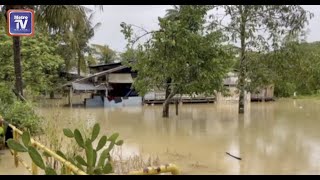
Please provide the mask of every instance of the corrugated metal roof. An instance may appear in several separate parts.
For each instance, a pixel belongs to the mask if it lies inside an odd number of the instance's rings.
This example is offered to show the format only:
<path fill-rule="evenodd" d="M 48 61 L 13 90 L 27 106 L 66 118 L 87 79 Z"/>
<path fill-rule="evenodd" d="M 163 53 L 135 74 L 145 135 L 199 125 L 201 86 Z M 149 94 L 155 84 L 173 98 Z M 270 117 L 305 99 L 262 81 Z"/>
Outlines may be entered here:
<path fill-rule="evenodd" d="M 108 82 L 111 83 L 133 83 L 133 79 L 131 75 L 131 73 L 110 73 L 108 79 L 109 79 Z"/>
<path fill-rule="evenodd" d="M 72 86 L 74 90 L 83 91 L 88 91 L 101 90 L 105 90 L 108 88 L 103 84 L 101 84 L 97 86 L 94 86 L 94 85 L 90 83 L 91 84 L 87 83 L 72 83 Z"/>

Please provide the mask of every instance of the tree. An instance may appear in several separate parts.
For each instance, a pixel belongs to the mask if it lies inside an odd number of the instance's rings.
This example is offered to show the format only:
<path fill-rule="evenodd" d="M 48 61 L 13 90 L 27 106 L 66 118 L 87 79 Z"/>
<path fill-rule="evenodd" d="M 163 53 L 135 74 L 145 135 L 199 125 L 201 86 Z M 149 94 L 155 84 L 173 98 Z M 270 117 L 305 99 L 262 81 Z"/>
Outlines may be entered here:
<path fill-rule="evenodd" d="M 110 46 L 104 45 L 93 44 L 92 46 L 94 50 L 94 53 L 97 57 L 98 55 L 98 60 L 101 64 L 113 62 L 115 60 L 116 56 L 116 52 L 110 48 L 108 47 Z"/>
<path fill-rule="evenodd" d="M 78 60 L 77 65 L 78 76 L 80 76 L 80 73 L 81 69 L 85 69 L 86 68 L 86 64 L 84 55 L 87 51 L 88 53 L 89 47 L 88 42 L 94 35 L 95 30 L 101 26 L 101 23 L 96 23 L 94 26 L 92 23 L 93 18 L 95 13 L 91 13 L 88 19 L 85 20 L 85 22 L 74 23 L 72 27 L 73 31 L 66 33 L 66 41 L 69 47 L 75 52 L 76 52 Z"/>
<path fill-rule="evenodd" d="M 181 10 L 181 6 L 175 5 L 174 5 L 172 9 L 167 9 L 166 12 L 166 18 L 171 19 L 169 20 L 173 20 L 177 19 Z"/>
<path fill-rule="evenodd" d="M 225 12 L 222 18 L 214 15 L 210 16 L 213 20 L 211 23 L 212 28 L 223 30 L 229 33 L 232 41 L 236 42 L 240 41 L 241 50 L 240 52 L 239 75 L 239 79 L 238 86 L 240 91 L 239 102 L 239 114 L 244 113 L 244 93 L 247 84 L 245 81 L 247 74 L 246 70 L 247 66 L 247 54 L 248 50 L 267 51 L 271 48 L 276 49 L 278 48 L 283 36 L 288 34 L 291 36 L 298 35 L 303 29 L 308 20 L 312 15 L 300 6 L 292 5 L 224 5 L 222 6 L 213 6 L 213 8 L 217 10 L 221 9 Z M 223 24 L 223 20 L 227 15 L 230 19 L 230 22 Z M 261 33 L 267 35 L 266 39 Z"/>
<path fill-rule="evenodd" d="M 292 96 L 295 92 L 301 95 L 307 95 L 318 94 L 320 88 L 319 84 L 320 76 L 320 66 L 319 62 L 320 52 L 320 46 L 319 42 L 310 43 L 293 41 L 287 42 L 277 51 L 273 52 L 269 54 L 269 59 L 272 59 L 272 63 L 269 65 L 275 75 L 274 81 L 276 85 L 275 90 L 275 94 L 278 96 Z"/>
<path fill-rule="evenodd" d="M 85 23 L 87 18 L 85 12 L 89 10 L 83 6 L 75 5 L 68 5 L 70 6 L 62 5 L 6 5 L 1 8 L 6 18 L 6 12 L 11 9 L 21 9 L 30 8 L 35 10 L 37 22 L 37 25 L 42 26 L 39 28 L 47 28 L 52 33 L 62 33 L 70 31 L 70 28 L 73 23 L 79 23 L 77 24 Z M 21 62 L 21 42 L 20 37 L 16 36 L 12 38 L 13 40 L 14 67 L 15 69 L 15 87 L 18 94 L 23 95 L 22 69 Z"/>
<path fill-rule="evenodd" d="M 133 70 L 137 70 L 138 75 L 134 82 L 134 86 L 142 96 L 150 90 L 159 89 L 164 89 L 166 93 L 165 101 L 163 105 L 163 117 L 169 117 L 169 104 L 172 98 L 177 94 L 198 94 L 202 93 L 209 94 L 213 94 L 215 89 L 221 91 L 223 88 L 223 79 L 231 66 L 231 54 L 226 50 L 222 44 L 225 40 L 223 35 L 220 31 L 207 33 L 204 28 L 205 18 L 207 7 L 203 6 L 191 5 L 193 6 L 181 6 L 176 19 L 172 20 L 166 17 L 159 19 L 160 30 L 150 32 L 151 37 L 147 42 L 142 45 L 138 45 L 137 49 L 132 50 L 134 44 L 141 36 L 132 39 L 132 26 L 124 24 L 120 24 L 123 28 L 122 32 L 124 33 L 129 42 L 127 54 L 123 56 L 128 59 L 134 59 L 133 63 L 128 64 L 132 66 Z M 131 54 L 131 58 L 127 56 Z"/>
<path fill-rule="evenodd" d="M 25 59 L 22 63 L 22 67 L 24 70 L 22 74 L 25 87 L 30 90 L 35 94 L 44 94 L 47 92 L 52 92 L 54 88 L 58 86 L 59 83 L 63 83 L 63 80 L 59 77 L 59 73 L 63 67 L 64 62 L 61 56 L 59 55 L 57 50 L 58 46 L 58 40 L 56 40 L 44 33 L 39 32 L 32 38 L 23 38 L 21 42 L 25 45 L 21 49 L 21 56 Z M 9 84 L 14 84 L 14 75 L 13 56 L 11 42 L 10 37 L 4 35 L 1 37 L 0 48 L 2 50 L 0 53 L 0 72 L 2 72 L 0 75 L 0 81 L 5 82 Z M 0 34 L 5 34 L 5 30 L 0 30 Z"/>

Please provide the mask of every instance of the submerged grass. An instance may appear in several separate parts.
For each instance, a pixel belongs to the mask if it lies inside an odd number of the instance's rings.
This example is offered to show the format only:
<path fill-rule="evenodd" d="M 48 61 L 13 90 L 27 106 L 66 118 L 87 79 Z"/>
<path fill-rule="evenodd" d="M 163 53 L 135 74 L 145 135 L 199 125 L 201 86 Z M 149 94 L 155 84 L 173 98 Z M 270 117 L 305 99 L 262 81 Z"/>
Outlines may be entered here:
<path fill-rule="evenodd" d="M 134 155 L 132 155 L 128 157 L 124 157 L 122 151 L 123 151 L 121 146 L 120 148 L 117 148 L 112 152 L 113 160 L 114 173 L 117 174 L 127 174 L 131 171 L 136 170 L 140 170 L 146 167 L 154 166 L 158 166 L 162 164 L 161 163 L 158 156 L 145 156 L 141 153 Z"/>
<path fill-rule="evenodd" d="M 63 134 L 63 129 L 66 125 L 72 122 L 65 122 L 73 120 L 66 120 L 66 119 L 60 110 L 54 110 L 60 108 L 52 108 L 53 110 L 45 117 L 42 125 L 45 130 L 44 133 L 34 138 L 40 142 L 47 147 L 55 152 L 60 151 L 64 152 L 67 158 L 71 158 L 77 155 L 81 155 L 85 152 L 77 144 L 73 139 L 66 138 Z M 46 164 L 53 168 L 53 169 L 58 170 L 62 168 L 62 165 L 58 161 L 51 157 L 45 157 Z M 84 136 L 88 136 L 89 133 L 91 133 L 91 129 L 85 128 L 85 124 L 78 122 L 72 124 L 73 128 L 77 128 L 81 130 L 79 131 L 86 132 Z M 54 106 L 59 107 L 60 106 L 58 102 Z"/>
<path fill-rule="evenodd" d="M 311 95 L 301 95 L 294 97 L 291 98 L 293 99 L 309 99 L 320 100 L 320 94 L 315 94 Z"/>
<path fill-rule="evenodd" d="M 54 151 L 59 151 L 65 152 L 66 156 L 71 158 L 77 155 L 85 153 L 77 144 L 73 139 L 66 138 L 63 134 L 63 128 L 67 127 L 71 129 L 78 128 L 82 132 L 86 132 L 84 136 L 88 136 L 92 132 L 91 123 L 91 119 L 84 120 L 79 120 L 80 118 L 79 116 L 76 121 L 73 119 L 67 119 L 60 109 L 60 108 L 52 108 L 52 111 L 45 117 L 42 125 L 45 130 L 44 134 L 38 135 L 35 139 Z M 146 167 L 152 166 L 156 166 L 160 165 L 160 161 L 158 157 L 149 156 L 145 156 L 141 153 L 127 157 L 123 155 L 123 147 L 118 147 L 113 149 L 111 153 L 112 159 L 112 163 L 114 171 L 114 174 L 127 174 L 133 170 L 140 170 Z M 47 165 L 49 165 L 54 169 L 59 171 L 62 167 L 60 163 L 52 158 L 46 156 L 45 160 Z M 57 102 L 54 106 L 58 107 L 61 105 Z"/>

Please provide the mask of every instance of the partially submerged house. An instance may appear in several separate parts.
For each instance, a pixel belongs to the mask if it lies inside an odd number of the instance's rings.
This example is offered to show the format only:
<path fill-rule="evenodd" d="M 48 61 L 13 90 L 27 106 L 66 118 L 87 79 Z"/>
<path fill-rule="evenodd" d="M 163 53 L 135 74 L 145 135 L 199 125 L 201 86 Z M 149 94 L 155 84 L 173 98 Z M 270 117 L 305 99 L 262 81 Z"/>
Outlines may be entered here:
<path fill-rule="evenodd" d="M 239 99 L 239 89 L 237 88 L 238 82 L 238 74 L 234 72 L 229 72 L 224 80 L 224 85 L 229 91 L 230 92 L 226 95 L 222 95 L 222 93 L 217 93 L 217 101 L 238 101 Z M 254 92 L 249 92 L 245 91 L 245 98 L 244 98 L 246 102 L 259 101 L 273 101 L 274 99 L 274 87 L 273 85 L 269 85 L 264 87 L 259 88 Z"/>
<path fill-rule="evenodd" d="M 64 87 L 67 87 L 69 94 L 69 104 L 72 105 L 73 103 L 74 95 L 80 95 L 81 102 L 80 103 L 87 107 L 112 107 L 133 106 L 145 104 L 162 104 L 165 100 L 165 95 L 164 91 L 154 92 L 147 93 L 144 97 L 139 96 L 132 86 L 134 79 L 137 75 L 137 72 L 133 71 L 130 67 L 125 66 L 120 62 L 116 63 L 112 63 L 100 65 L 89 66 L 90 72 L 90 76 L 78 79 L 65 85 Z M 210 97 L 207 97 L 203 95 L 195 95 L 191 96 L 187 95 L 177 95 L 173 98 L 172 103 L 178 99 L 182 98 L 181 99 L 183 103 L 213 103 L 215 98 L 214 96 Z M 83 97 L 88 94 L 91 95 L 88 97 Z"/>
<path fill-rule="evenodd" d="M 137 72 L 133 71 L 130 67 L 125 66 L 120 62 L 116 63 L 112 63 L 100 65 L 89 66 L 90 72 L 92 75 L 78 79 L 68 83 L 63 87 L 67 87 L 69 94 L 69 104 L 72 106 L 74 95 L 80 95 L 80 103 L 87 107 L 112 107 L 135 106 L 145 104 L 162 104 L 165 100 L 165 95 L 164 91 L 153 91 L 148 93 L 143 97 L 139 96 L 132 86 L 134 79 L 137 75 Z M 230 72 L 224 80 L 225 87 L 229 89 L 229 95 L 222 95 L 222 93 L 212 93 L 212 96 L 198 95 L 177 95 L 173 98 L 171 104 L 178 100 L 184 103 L 212 103 L 215 101 L 239 101 L 239 91 L 237 88 L 237 84 L 238 78 L 236 73 Z M 248 92 L 245 93 L 245 100 L 249 102 L 252 101 L 267 100 L 273 100 L 273 86 L 269 86 L 260 90 L 256 93 L 251 94 Z M 85 97 L 82 95 L 89 95 L 89 96 Z"/>
<path fill-rule="evenodd" d="M 259 88 L 256 92 L 251 94 L 251 101 L 274 101 L 274 85 L 269 85 L 262 88 Z"/>
<path fill-rule="evenodd" d="M 96 107 L 103 106 L 105 107 L 138 105 L 142 104 L 142 98 L 138 96 L 138 95 L 132 87 L 133 79 L 136 75 L 136 73 L 131 71 L 131 68 L 121 65 L 121 63 L 109 63 L 109 64 L 90 66 L 90 72 L 94 74 L 84 78 L 78 79 L 65 85 L 69 90 L 69 104 L 72 105 L 72 98 L 73 94 L 90 94 L 90 98 L 83 98 L 83 104 L 87 107 Z"/>

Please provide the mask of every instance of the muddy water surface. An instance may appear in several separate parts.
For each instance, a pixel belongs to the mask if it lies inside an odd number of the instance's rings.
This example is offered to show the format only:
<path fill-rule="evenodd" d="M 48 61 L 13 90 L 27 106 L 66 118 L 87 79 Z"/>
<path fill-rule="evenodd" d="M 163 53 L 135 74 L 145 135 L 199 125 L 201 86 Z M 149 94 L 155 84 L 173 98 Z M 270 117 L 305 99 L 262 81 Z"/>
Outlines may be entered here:
<path fill-rule="evenodd" d="M 239 117 L 237 113 L 237 104 L 230 103 L 226 104 L 196 104 L 190 105 L 186 104 L 181 106 L 179 116 L 175 115 L 174 107 L 172 105 L 170 118 L 166 119 L 161 118 L 161 106 L 126 107 L 114 109 L 73 107 L 73 108 L 50 106 L 43 106 L 38 109 L 39 113 L 49 120 L 57 122 L 61 128 L 66 127 L 71 127 L 81 124 L 92 125 L 96 122 L 100 123 L 103 131 L 107 134 L 111 132 L 119 132 L 121 138 L 125 140 L 125 144 L 123 148 L 123 156 L 127 157 L 137 154 L 149 155 L 153 157 L 158 157 L 161 163 L 174 163 L 179 166 L 183 174 L 320 174 L 320 101 L 312 100 L 280 100 L 275 102 L 261 103 L 252 103 L 247 107 L 245 115 Z M 7 150 L 0 153 L 0 174 L 28 174 L 23 168 L 14 168 L 13 159 Z M 226 154 L 226 152 L 242 159 L 238 160 Z M 47 103 L 53 105 L 57 101 L 48 101 Z"/>

